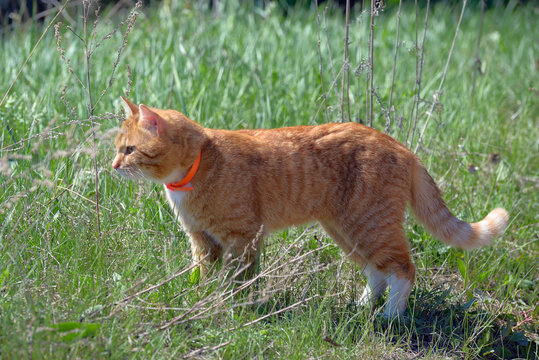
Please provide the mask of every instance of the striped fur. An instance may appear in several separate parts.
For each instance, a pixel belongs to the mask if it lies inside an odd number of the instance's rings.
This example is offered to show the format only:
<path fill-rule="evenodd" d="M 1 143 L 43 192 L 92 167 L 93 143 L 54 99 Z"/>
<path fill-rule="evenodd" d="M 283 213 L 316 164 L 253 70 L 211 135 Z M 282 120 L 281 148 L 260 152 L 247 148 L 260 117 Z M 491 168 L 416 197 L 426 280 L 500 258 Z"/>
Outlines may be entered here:
<path fill-rule="evenodd" d="M 303 126 L 265 130 L 247 130 L 229 131 L 204 128 L 178 112 L 137 106 L 124 99 L 127 116 L 116 139 L 117 154 L 112 165 L 122 175 L 128 177 L 144 177 L 162 184 L 182 180 L 201 150 L 200 167 L 190 184 L 195 190 L 181 193 L 166 191 L 168 200 L 190 238 L 194 260 L 241 259 L 251 272 L 259 255 L 264 235 L 276 229 L 317 221 L 352 260 L 366 267 L 369 284 L 360 301 L 370 303 L 388 285 L 392 287 L 385 315 L 392 318 L 404 311 L 415 273 L 402 225 L 408 202 L 417 216 L 433 234 L 449 244 L 466 249 L 484 246 L 505 229 L 508 218 L 506 210 L 496 209 L 480 222 L 470 224 L 455 218 L 447 208 L 435 183 L 416 156 L 394 139 L 380 132 L 356 123 Z M 203 272 L 207 264 L 201 263 Z"/>
<path fill-rule="evenodd" d="M 414 165 L 413 174 L 411 206 L 418 219 L 437 237 L 450 245 L 464 249 L 469 249 L 478 248 L 489 244 L 496 235 L 500 234 L 504 230 L 508 220 L 508 214 L 504 209 L 498 208 L 490 212 L 482 221 L 470 224 L 454 217 L 446 206 L 442 199 L 440 192 L 434 181 L 427 172 L 418 159 Z"/>

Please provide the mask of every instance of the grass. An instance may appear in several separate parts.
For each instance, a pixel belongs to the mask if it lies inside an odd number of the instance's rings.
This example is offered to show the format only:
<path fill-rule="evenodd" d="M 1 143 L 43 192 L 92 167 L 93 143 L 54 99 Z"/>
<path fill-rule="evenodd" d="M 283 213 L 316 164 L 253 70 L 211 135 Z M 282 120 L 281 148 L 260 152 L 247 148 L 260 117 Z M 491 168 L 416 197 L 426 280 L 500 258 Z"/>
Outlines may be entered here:
<path fill-rule="evenodd" d="M 88 95 L 62 61 L 52 31 L 44 38 L 0 108 L 0 115 L 13 133 L 2 127 L 0 153 L 0 358 L 128 357 L 279 358 L 535 358 L 538 351 L 538 207 L 539 139 L 537 88 L 538 29 L 536 5 L 490 9 L 486 11 L 480 51 L 481 69 L 472 99 L 471 90 L 480 10 L 472 6 L 465 11 L 443 89 L 417 152 L 443 191 L 446 202 L 456 215 L 468 220 L 480 219 L 493 207 L 504 206 L 512 216 L 506 233 L 487 248 L 464 253 L 441 244 L 411 218 L 405 225 L 418 270 L 409 310 L 400 322 L 386 323 L 373 311 L 355 305 L 364 284 L 360 269 L 346 260 L 331 240 L 316 226 L 294 228 L 274 234 L 268 239 L 258 279 L 240 288 L 219 272 L 205 281 L 190 272 L 189 245 L 167 206 L 162 189 L 154 184 L 124 181 L 111 171 L 113 129 L 119 125 L 119 97 L 130 88 L 132 101 L 158 107 L 179 109 L 205 126 L 230 129 L 297 125 L 341 120 L 340 84 L 345 24 L 341 10 L 321 7 L 318 28 L 315 9 L 298 8 L 284 16 L 278 7 L 254 8 L 229 4 L 212 14 L 194 2 L 166 2 L 142 10 L 130 35 L 110 89 L 96 106 L 97 152 L 93 148 L 91 125 L 86 110 Z M 429 11 L 415 147 L 445 66 L 460 9 L 438 3 Z M 416 64 L 414 7 L 403 6 L 391 119 L 390 134 L 409 144 Z M 374 127 L 384 131 L 387 119 L 383 109 L 390 97 L 397 13 L 393 7 L 377 16 L 374 37 Z M 368 38 L 369 14 L 353 9 L 350 27 L 350 111 L 352 120 L 366 119 L 368 67 Z M 46 26 L 33 23 L 2 32 L 0 80 L 3 95 Z M 107 86 L 123 35 L 119 31 L 94 51 L 90 69 L 94 102 Z M 63 26 L 61 43 L 75 76 L 86 77 L 83 44 Z M 94 43 L 128 15 L 104 11 L 96 28 Z M 101 236 L 96 223 L 94 157 L 98 160 Z M 75 33 L 82 33 L 82 21 L 71 24 Z M 323 84 L 319 74 L 319 50 L 322 58 Z M 419 24 L 421 28 L 425 9 L 419 9 Z M 322 101 L 322 83 L 328 100 Z"/>

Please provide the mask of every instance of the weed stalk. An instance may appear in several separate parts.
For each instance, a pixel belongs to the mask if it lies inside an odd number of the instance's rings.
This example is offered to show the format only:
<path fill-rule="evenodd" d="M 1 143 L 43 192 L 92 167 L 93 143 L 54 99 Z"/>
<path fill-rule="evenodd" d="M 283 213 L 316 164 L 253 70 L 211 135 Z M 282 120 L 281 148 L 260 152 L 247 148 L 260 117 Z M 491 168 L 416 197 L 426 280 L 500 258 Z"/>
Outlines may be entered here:
<path fill-rule="evenodd" d="M 397 13 L 396 37 L 395 41 L 394 58 L 392 72 L 392 78 L 390 94 L 388 106 L 388 110 L 386 113 L 387 118 L 386 123 L 385 132 L 388 133 L 390 129 L 391 123 L 392 102 L 394 90 L 395 80 L 396 73 L 397 59 L 399 44 L 399 36 L 400 22 L 401 10 L 402 0 L 399 0 L 399 5 Z"/>
<path fill-rule="evenodd" d="M 317 46 L 319 58 L 319 69 L 321 84 L 322 95 L 321 95 L 324 106 L 325 117 L 326 121 L 329 121 L 327 105 L 327 95 L 324 88 L 323 71 L 323 61 L 321 49 L 320 23 L 320 19 L 319 8 L 318 0 L 316 0 L 315 3 L 316 9 L 317 31 L 318 38 L 317 42 Z"/>
<path fill-rule="evenodd" d="M 377 14 L 376 0 L 371 0 L 370 22 L 369 45 L 369 95 L 368 116 L 367 120 L 371 128 L 373 125 L 373 93 L 374 89 L 373 85 L 374 69 L 374 64 L 373 60 L 374 56 L 373 54 L 374 30 L 374 19 L 376 12 Z"/>
<path fill-rule="evenodd" d="M 414 138 L 416 130 L 419 107 L 419 104 L 421 100 L 421 84 L 422 74 L 424 59 L 424 47 L 426 36 L 429 14 L 430 0 L 427 0 L 427 4 L 425 18 L 424 22 L 423 35 L 422 41 L 420 49 L 421 50 L 420 59 L 418 65 L 416 62 L 416 97 L 413 106 L 411 115 L 414 115 L 413 125 L 410 144 L 410 147 L 413 147 Z M 416 52 L 417 50 L 417 19 L 416 21 Z M 417 9 L 416 12 L 417 15 Z"/>
<path fill-rule="evenodd" d="M 433 101 L 430 109 L 427 113 L 427 118 L 419 136 L 417 144 L 414 152 L 417 153 L 422 141 L 424 133 L 430 121 L 435 106 L 439 105 L 439 98 L 441 94 L 443 85 L 445 80 L 456 42 L 460 28 L 464 12 L 467 4 L 467 0 L 463 0 L 462 8 L 460 14 L 451 46 L 440 82 L 438 89 L 436 90 L 433 96 Z"/>
<path fill-rule="evenodd" d="M 350 0 L 346 0 L 346 15 L 344 47 L 344 52 L 343 67 L 344 69 L 342 77 L 341 98 L 341 122 L 345 122 L 344 102 L 346 97 L 346 101 L 348 112 L 348 120 L 351 120 L 350 108 L 349 85 L 349 57 L 348 53 L 349 37 L 350 10 Z"/>
<path fill-rule="evenodd" d="M 474 93 L 477 74 L 482 74 L 481 69 L 481 62 L 479 54 L 480 50 L 480 46 L 482 34 L 483 22 L 486 4 L 486 0 L 481 0 L 481 11 L 478 35 L 476 46 L 475 56 L 474 63 L 475 65 L 473 73 L 472 81 L 471 98 L 471 102 L 473 106 Z"/>
<path fill-rule="evenodd" d="M 89 117 L 90 121 L 92 135 L 93 149 L 93 157 L 95 180 L 95 203 L 98 237 L 101 238 L 100 216 L 99 205 L 99 194 L 98 183 L 99 177 L 97 161 L 97 147 L 95 131 L 94 112 L 94 107 L 92 99 L 90 72 L 90 62 L 91 52 L 89 48 L 89 39 L 87 31 L 87 25 L 89 12 L 91 4 L 91 0 L 85 0 L 83 3 L 83 42 L 85 54 L 86 68 L 86 88 L 88 96 L 87 113 Z"/>

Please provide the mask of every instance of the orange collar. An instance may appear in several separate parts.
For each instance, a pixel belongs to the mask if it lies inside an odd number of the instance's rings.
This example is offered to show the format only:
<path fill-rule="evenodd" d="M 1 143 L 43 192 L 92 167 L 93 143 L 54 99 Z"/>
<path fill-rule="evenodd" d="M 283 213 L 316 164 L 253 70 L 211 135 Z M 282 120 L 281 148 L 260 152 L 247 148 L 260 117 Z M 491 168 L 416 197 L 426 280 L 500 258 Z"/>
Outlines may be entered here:
<path fill-rule="evenodd" d="M 199 154 L 197 158 L 191 168 L 187 174 L 181 181 L 174 183 L 170 183 L 166 184 L 167 189 L 171 190 L 172 191 L 191 191 L 195 189 L 192 187 L 188 187 L 184 186 L 186 185 L 192 180 L 196 173 L 198 169 L 200 163 L 201 157 L 201 151 L 199 151 Z"/>

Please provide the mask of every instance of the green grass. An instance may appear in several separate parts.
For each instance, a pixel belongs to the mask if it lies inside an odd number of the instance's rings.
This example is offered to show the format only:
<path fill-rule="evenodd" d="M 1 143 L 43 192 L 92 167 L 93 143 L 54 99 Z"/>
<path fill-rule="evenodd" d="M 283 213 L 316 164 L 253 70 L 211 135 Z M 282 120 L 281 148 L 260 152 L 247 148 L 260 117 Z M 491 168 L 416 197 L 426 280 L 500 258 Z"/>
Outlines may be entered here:
<path fill-rule="evenodd" d="M 319 71 L 318 32 L 315 9 L 298 8 L 284 16 L 277 6 L 264 9 L 229 5 L 212 15 L 193 2 L 164 3 L 143 9 L 133 29 L 110 88 L 98 105 L 97 153 L 102 235 L 98 237 L 94 201 L 95 191 L 91 129 L 85 107 L 89 98 L 59 57 L 52 28 L 29 61 L 0 110 L 0 117 L 12 128 L 15 144 L 5 126 L 1 129 L 0 166 L 0 358 L 128 358 L 132 357 L 309 358 L 535 358 L 538 350 L 538 228 L 539 120 L 537 61 L 538 7 L 492 8 L 485 15 L 480 56 L 483 74 L 477 78 L 473 101 L 470 97 L 480 10 L 466 9 L 441 96 L 418 153 L 443 191 L 446 202 L 456 215 L 470 221 L 480 219 L 492 208 L 503 205 L 511 215 L 509 229 L 489 247 L 464 253 L 441 244 L 411 218 L 405 225 L 418 270 L 408 312 L 400 323 L 385 323 L 372 311 L 355 305 L 364 284 L 362 274 L 318 227 L 295 228 L 272 235 L 267 242 L 258 280 L 242 291 L 218 271 L 210 279 L 199 281 L 188 270 L 168 282 L 164 281 L 190 267 L 189 245 L 165 201 L 162 188 L 154 184 L 124 181 L 111 171 L 113 129 L 120 121 L 109 113 L 120 111 L 119 97 L 128 89 L 127 63 L 134 75 L 130 100 L 156 107 L 179 109 L 205 126 L 234 129 L 340 121 L 340 96 L 328 86 L 334 81 L 327 46 L 329 38 L 336 75 L 342 67 L 344 16 L 332 7 L 326 15 L 328 31 L 320 30 L 324 85 L 328 106 L 326 119 Z M 417 129 L 422 129 L 445 66 L 460 9 L 437 4 L 429 15 Z M 405 142 L 414 96 L 415 64 L 415 8 L 406 6 L 401 13 L 400 41 L 390 134 Z M 366 119 L 366 71 L 353 72 L 368 55 L 368 16 L 355 9 L 350 34 L 350 90 L 352 119 Z M 397 9 L 387 9 L 378 18 L 374 38 L 374 87 L 385 108 L 390 96 Z M 35 23 L 1 33 L 0 91 L 2 96 L 45 28 Z M 93 54 L 90 70 L 94 101 L 107 85 L 122 37 L 118 32 Z M 64 28 L 61 42 L 75 75 L 86 78 L 83 45 Z M 97 26 L 96 40 L 114 28 L 126 15 L 105 13 Z M 374 127 L 383 130 L 387 120 L 378 101 L 374 104 Z M 61 99 L 64 83 L 67 87 L 66 98 L 76 110 L 71 114 Z M 76 33 L 82 33 L 82 21 L 72 25 Z M 128 295 L 159 285 L 133 298 Z M 421 27 L 425 10 L 421 8 L 419 20 Z"/>

